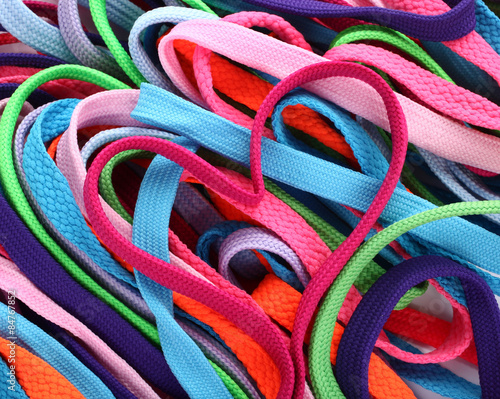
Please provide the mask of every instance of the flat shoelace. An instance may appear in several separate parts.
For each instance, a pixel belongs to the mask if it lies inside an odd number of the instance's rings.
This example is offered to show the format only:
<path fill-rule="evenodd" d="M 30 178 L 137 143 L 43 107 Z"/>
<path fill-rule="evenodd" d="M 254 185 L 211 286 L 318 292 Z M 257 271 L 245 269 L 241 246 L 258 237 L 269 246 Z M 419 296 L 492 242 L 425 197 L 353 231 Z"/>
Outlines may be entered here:
<path fill-rule="evenodd" d="M 85 366 L 66 348 L 50 336 L 37 326 L 19 314 L 15 314 L 17 344 L 22 347 L 23 346 L 31 352 L 45 360 L 58 371 L 80 392 L 83 397 L 96 398 L 102 397 L 112 399 L 114 396 L 101 380 Z M 9 331 L 5 325 L 1 325 L 0 334 L 4 337 L 9 337 Z M 7 314 L 7 306 L 2 303 L 0 307 Z"/>
<path fill-rule="evenodd" d="M 79 399 L 85 398 L 82 394 L 57 371 L 45 362 L 22 347 L 16 347 L 16 377 L 24 390 L 30 398 L 39 399 L 45 399 L 52 395 L 60 393 L 70 398 Z M 0 337 L 0 352 L 3 358 L 9 357 L 9 348 L 7 345 L 8 341 Z"/>
<path fill-rule="evenodd" d="M 281 0 L 244 0 L 254 4 L 270 8 L 279 11 L 311 17 L 326 18 L 332 18 L 346 17 L 355 18 L 388 26 L 408 35 L 424 40 L 437 41 L 451 40 L 462 37 L 473 29 L 475 24 L 473 1 L 449 2 L 453 6 L 452 10 L 439 15 L 424 17 L 406 11 L 390 10 L 377 7 L 350 7 L 343 5 L 325 3 L 313 0 L 288 2 Z M 452 21 L 460 21 L 460 28 Z"/>
<path fill-rule="evenodd" d="M 140 394 L 150 398 L 156 398 L 158 397 L 147 383 L 138 375 L 136 371 L 114 352 L 98 337 L 86 326 L 71 315 L 45 295 L 30 281 L 24 276 L 20 272 L 15 265 L 7 260 L 0 260 L 3 279 L 2 280 L 2 289 L 13 286 L 18 287 L 17 298 L 43 317 L 70 332 L 75 336 L 83 340 L 92 350 L 92 354 L 109 369 L 114 376 L 126 386 L 137 396 Z"/>
<path fill-rule="evenodd" d="M 497 328 L 490 328 L 492 323 L 494 327 L 500 324 L 500 315 L 495 298 L 488 286 L 479 276 L 447 259 L 438 257 L 427 256 L 408 260 L 389 271 L 372 286 L 358 306 L 352 317 L 340 342 L 337 359 L 337 376 L 340 385 L 347 398 L 369 398 L 367 372 L 367 360 L 371 353 L 374 341 L 385 320 L 388 313 L 398 301 L 398 296 L 403 294 L 408 288 L 432 276 L 436 277 L 440 275 L 453 275 L 459 277 L 463 285 L 468 301 L 478 353 L 482 398 L 493 398 L 497 395 L 499 382 L 497 373 L 494 365 L 498 363 L 499 354 L 497 346 L 490 347 L 491 342 L 497 342 L 500 338 Z M 377 302 L 377 312 L 373 312 L 372 300 Z M 373 329 L 366 328 L 367 323 Z M 353 378 L 356 383 L 352 384 Z"/>
<path fill-rule="evenodd" d="M 172 41 L 179 39 L 189 40 L 238 62 L 277 77 L 282 78 L 306 65 L 326 60 L 312 53 L 286 44 L 261 34 L 221 21 L 204 20 L 195 22 L 187 21 L 175 27 L 160 41 L 159 52 L 163 67 L 175 85 L 191 98 L 196 99 L 196 92 L 175 61 L 172 51 Z M 491 140 L 491 146 L 498 145 L 497 138 L 475 132 L 471 136 L 471 130 L 456 122 L 438 117 L 431 111 L 415 103 L 404 96 L 396 94 L 407 118 L 410 142 L 428 150 L 447 159 L 493 171 L 497 168 L 493 155 L 489 156 L 484 152 L 490 150 L 481 144 Z M 363 103 L 350 98 L 354 85 L 340 78 L 336 78 L 305 85 L 310 91 L 330 100 L 357 115 L 362 116 L 385 129 L 389 128 L 380 98 L 365 86 L 360 92 L 366 93 Z M 465 159 L 462 151 L 459 157 L 452 148 L 452 143 L 460 143 L 471 147 L 471 154 L 483 154 L 472 159 Z M 234 36 L 234 43 L 246 43 L 245 51 L 238 51 L 236 47 L 222 46 L 225 35 Z M 429 131 L 434 131 L 435 128 L 442 132 L 439 136 L 429 136 Z M 365 104 L 370 95 L 370 108 Z M 350 90 L 344 89 L 350 86 Z M 453 136 L 444 137 L 449 134 Z"/>
<path fill-rule="evenodd" d="M 181 386 L 188 387 L 187 394 L 194 397 L 231 396 L 243 399 L 260 395 L 259 389 L 267 397 L 291 397 L 294 386 L 293 398 L 312 397 L 305 378 L 302 347 L 309 322 L 320 299 L 333 280 L 328 274 L 340 272 L 330 289 L 321 308 L 313 330 L 309 352 L 311 379 L 316 397 L 344 397 L 334 379 L 330 361 L 336 358 L 330 352 L 333 336 L 340 339 L 335 321 L 348 322 L 360 298 L 353 285 L 364 293 L 385 271 L 372 260 L 377 248 L 381 255 L 376 262 L 387 267 L 411 256 L 417 256 L 428 251 L 449 257 L 477 272 L 490 286 L 494 293 L 500 292 L 500 280 L 480 268 L 496 272 L 492 255 L 495 251 L 497 236 L 478 226 L 484 226 L 494 232 L 492 223 L 486 220 L 470 222 L 455 218 L 425 226 L 400 237 L 403 231 L 435 219 L 458 215 L 494 213 L 499 211 L 496 202 L 479 202 L 435 209 L 426 201 L 416 197 L 394 178 L 393 199 L 372 214 L 372 201 L 381 185 L 387 170 L 391 181 L 394 165 L 387 162 L 391 149 L 388 135 L 381 130 L 368 132 L 366 127 L 373 122 L 390 131 L 391 113 L 383 110 L 383 100 L 368 85 L 352 79 L 332 78 L 311 84 L 304 83 L 312 76 L 316 77 L 315 68 L 335 68 L 334 63 L 313 66 L 327 59 L 349 61 L 350 75 L 366 70 L 351 62 L 359 62 L 373 66 L 393 88 L 404 94 L 384 92 L 394 103 L 401 102 L 401 108 L 396 107 L 398 112 L 405 113 L 408 119 L 411 140 L 421 147 L 432 172 L 454 193 L 465 200 L 497 199 L 495 193 L 476 176 L 493 176 L 500 171 L 494 157 L 499 137 L 463 125 L 462 120 L 473 125 L 491 129 L 497 127 L 498 107 L 484 98 L 453 84 L 448 75 L 409 39 L 405 42 L 410 50 L 403 58 L 382 48 L 363 44 L 351 44 L 350 40 L 357 40 L 355 30 L 382 33 L 381 38 L 385 39 L 386 30 L 368 24 L 338 36 L 344 44 L 331 50 L 323 57 L 316 56 L 300 34 L 286 21 L 289 17 L 265 16 L 260 6 L 283 7 L 290 13 L 290 5 L 294 13 L 301 14 L 304 6 L 310 6 L 323 17 L 322 23 L 332 26 L 328 12 L 360 16 L 371 9 L 375 14 L 396 16 L 389 24 L 401 24 L 407 19 L 419 20 L 410 28 L 423 34 L 419 38 L 429 40 L 431 35 L 457 35 L 447 45 L 457 57 L 463 57 L 498 80 L 496 44 L 488 35 L 485 25 L 497 23 L 480 5 L 476 12 L 481 20 L 479 30 L 485 41 L 475 32 L 468 33 L 474 26 L 443 28 L 436 22 L 456 18 L 461 13 L 469 18 L 474 5 L 472 1 L 457 2 L 448 5 L 434 0 L 426 1 L 420 9 L 411 4 L 385 4 L 399 10 L 385 10 L 379 7 L 359 7 L 360 1 L 351 1 L 355 8 L 340 0 L 333 4 L 309 1 L 304 4 L 284 4 L 280 1 L 248 0 L 259 6 L 248 6 L 239 0 L 225 6 L 214 0 L 208 2 L 218 12 L 227 8 L 238 7 L 258 11 L 233 15 L 220 21 L 208 14 L 213 12 L 202 1 L 190 0 L 188 4 L 204 11 L 198 12 L 184 8 L 168 7 L 155 10 L 139 18 L 140 24 L 133 24 L 140 13 L 125 0 L 90 0 L 92 16 L 112 54 L 101 59 L 97 54 L 108 54 L 95 47 L 89 48 L 90 42 L 81 28 L 75 2 L 66 2 L 67 11 L 71 9 L 73 26 L 67 25 L 62 36 L 48 25 L 40 25 L 40 19 L 27 14 L 34 25 L 41 27 L 52 39 L 27 37 L 26 32 L 18 31 L 19 37 L 31 41 L 50 54 L 64 54 L 67 48 L 91 65 L 95 62 L 109 63 L 109 72 L 126 80 L 125 74 L 137 85 L 152 75 L 166 89 L 185 95 L 193 101 L 246 128 L 241 128 L 161 90 L 147 85 L 142 86 L 141 93 L 123 90 L 97 94 L 95 88 L 70 82 L 50 82 L 42 88 L 59 97 L 92 97 L 83 101 L 74 110 L 71 101 L 57 103 L 30 115 L 15 140 L 17 147 L 10 153 L 10 134 L 22 104 L 26 115 L 29 105 L 23 105 L 29 94 L 44 81 L 60 77 L 79 78 L 86 72 L 93 82 L 105 81 L 106 88 L 127 88 L 102 75 L 84 68 L 70 67 L 55 68 L 28 79 L 29 74 L 37 72 L 37 67 L 4 67 L 1 89 L 10 96 L 15 83 L 21 87 L 7 105 L 0 124 L 4 140 L 0 147 L 7 168 L 0 171 L 0 178 L 6 197 L 34 234 L 83 287 L 92 291 L 96 297 L 89 301 L 99 308 L 103 305 L 113 314 L 112 326 L 102 327 L 91 321 L 92 328 L 121 356 L 157 387 L 173 395 L 183 395 Z M 408 309 L 393 313 L 387 328 L 410 338 L 412 333 L 402 326 L 414 316 L 421 320 L 428 320 L 431 325 L 422 341 L 439 348 L 425 356 L 414 348 L 390 334 L 377 336 L 377 345 L 396 358 L 387 357 L 396 372 L 379 384 L 374 380 L 369 392 L 376 397 L 398 397 L 385 383 L 401 384 L 401 392 L 412 395 L 399 377 L 407 378 L 424 386 L 422 380 L 435 371 L 435 378 L 430 377 L 429 386 L 436 392 L 456 393 L 457 397 L 477 394 L 476 386 L 464 384 L 433 366 L 424 371 L 417 363 L 405 367 L 400 361 L 425 362 L 425 357 L 434 361 L 460 355 L 470 362 L 477 363 L 474 345 L 466 347 L 472 342 L 470 320 L 465 307 L 466 300 L 459 284 L 449 279 L 439 278 L 431 283 L 453 306 L 453 323 L 444 324 Z M 316 295 L 316 303 L 305 311 L 310 313 L 306 319 L 301 318 L 303 309 L 299 308 L 296 324 L 302 322 L 292 333 L 291 349 L 293 366 L 288 355 L 289 340 L 263 315 L 259 306 L 244 292 L 229 267 L 229 259 L 241 250 L 250 249 L 262 241 L 269 252 L 277 249 L 298 273 L 299 278 L 290 270 L 283 271 L 270 254 L 250 252 L 254 257 L 242 254 L 243 272 L 257 262 L 291 284 L 295 281 L 299 290 L 313 276 L 303 297 L 308 301 L 312 290 Z M 203 222 L 188 222 L 197 218 L 195 209 L 185 209 L 194 199 L 176 202 L 179 196 L 199 189 L 227 219 L 239 220 L 272 222 L 272 213 L 258 215 L 259 207 L 277 203 L 280 210 L 287 206 L 300 213 L 289 220 L 301 220 L 298 224 L 310 233 L 311 242 L 325 240 L 317 256 L 313 255 L 315 244 L 308 249 L 282 230 L 277 236 L 260 228 L 245 231 L 239 227 L 222 241 L 219 275 L 193 253 L 200 232 L 194 233 L 197 229 L 204 231 Z M 189 382 L 189 369 L 177 374 L 180 386 L 174 381 L 166 383 L 158 373 L 148 369 L 145 362 L 133 361 L 133 351 L 118 343 L 112 332 L 118 325 L 125 326 L 127 338 L 142 336 L 131 334 L 135 327 L 156 345 L 160 342 L 155 329 L 142 322 L 153 317 L 143 298 L 135 299 L 133 291 L 121 288 L 115 283 L 108 267 L 100 268 L 103 258 L 88 256 L 100 251 L 102 256 L 107 257 L 106 249 L 120 264 L 114 261 L 118 274 L 135 267 L 139 268 L 135 277 L 143 290 L 142 294 L 155 313 L 160 328 L 168 328 L 169 344 L 178 333 L 187 338 L 181 345 L 162 348 L 168 362 L 170 356 L 178 356 L 174 363 L 182 367 L 189 364 L 196 368 L 196 361 L 211 365 L 206 369 L 214 379 L 206 388 L 199 389 L 202 375 Z M 58 215 L 47 208 L 42 212 L 44 201 L 42 174 L 37 173 L 35 160 L 41 153 L 47 166 L 55 156 L 57 146 L 57 164 L 67 181 L 64 192 L 71 197 L 72 209 L 83 223 L 75 232 L 86 228 L 87 219 L 92 223 L 90 232 L 97 235 L 98 241 L 90 234 L 84 248 L 77 235 L 63 238 L 64 224 L 58 224 Z M 12 238 L 6 238 L 9 251 L 22 265 L 23 272 L 27 272 L 65 307 L 79 318 L 82 313 L 66 294 L 60 295 L 38 275 L 37 267 L 26 260 L 16 247 L 15 237 L 23 236 L 24 231 Z M 324 101 L 300 89 L 278 101 L 282 94 L 303 83 L 309 89 L 369 120 L 367 124 L 354 131 L 329 128 L 328 124 L 346 123 L 351 116 L 346 111 L 344 116 Z M 77 129 L 91 124 L 102 124 L 106 119 L 109 112 L 109 121 L 118 121 L 117 125 L 129 126 L 100 133 L 81 153 L 78 147 Z M 159 58 L 168 78 L 156 69 L 142 49 L 142 31 L 147 30 L 144 40 L 149 55 L 154 50 L 152 44 L 161 31 L 159 25 L 168 22 L 179 24 L 159 40 Z M 449 203 L 448 191 L 438 193 L 410 175 L 403 183 L 412 182 L 410 190 L 435 204 Z M 325 273 L 321 265 L 331 250 L 335 250 L 333 257 L 339 256 L 352 239 L 360 249 L 348 260 L 355 248 L 344 253 L 346 266 L 341 272 L 339 267 Z M 112 31 L 109 22 L 116 22 L 117 17 L 126 31 L 131 29 L 131 59 Z M 328 228 L 333 219 L 351 226 L 361 225 L 343 244 L 344 236 L 338 232 L 330 233 Z M 252 26 L 270 27 L 285 42 L 280 42 L 265 35 L 231 26 L 228 22 L 239 23 L 248 28 Z M 68 131 L 64 136 L 55 137 L 65 129 L 56 132 L 50 120 L 52 116 L 65 114 L 66 121 L 73 114 Z M 155 152 L 169 156 L 173 161 L 158 156 L 150 163 L 138 162 L 129 168 L 121 163 L 146 155 L 143 150 Z M 240 80 L 242 85 L 254 78 L 256 92 L 265 88 L 260 95 L 245 97 L 231 79 Z M 427 285 L 410 289 L 399 302 L 396 298 L 393 305 L 400 309 L 404 308 L 410 300 L 425 291 Z M 317 19 L 307 21 L 302 17 L 291 17 L 304 31 L 304 36 L 310 41 L 313 24 L 323 27 Z M 247 179 L 225 167 L 234 168 L 229 159 L 235 160 L 250 168 L 252 180 Z M 171 131 L 185 137 L 176 138 L 173 143 L 164 140 L 164 136 L 147 127 L 146 123 Z M 160 351 L 151 352 L 152 346 L 148 341 L 144 341 L 152 357 L 151 363 L 165 367 Z M 39 91 L 30 97 L 35 106 L 54 100 Z M 105 147 L 91 164 L 89 174 L 85 171 L 87 161 L 98 148 L 117 140 L 119 141 Z M 14 15 L 21 15 L 24 9 L 22 3 L 2 4 L 0 0 L 0 9 L 10 6 Z M 126 170 L 135 170 L 140 177 L 146 171 L 143 181 L 135 175 L 129 187 L 125 179 Z M 287 121 L 292 120 L 292 113 L 298 124 L 307 127 L 303 132 L 288 128 Z M 366 90 L 368 101 L 348 98 L 347 91 L 361 93 Z M 182 347 L 196 349 L 199 358 L 192 356 L 183 360 Z M 199 156 L 192 154 L 201 146 L 230 158 L 226 160 L 200 149 Z M 447 146 L 442 138 L 427 133 L 438 128 L 452 145 Z M 325 117 L 329 120 L 322 129 L 319 124 L 311 128 L 308 123 Z M 16 220 L 0 201 L 0 209 L 8 221 Z M 310 206 L 325 218 L 326 230 L 318 217 L 306 210 Z M 364 397 L 368 397 L 368 374 L 362 376 Z M 231 366 L 246 368 L 249 374 L 230 373 Z M 231 350 L 242 362 L 237 366 L 230 360 Z M 57 277 L 66 282 L 63 269 L 57 265 Z M 272 137 L 271 122 L 278 143 L 272 142 L 261 135 Z M 366 176 L 342 167 L 347 162 L 353 168 L 362 171 Z M 340 171 L 338 182 L 327 182 L 328 178 Z M 347 386 L 345 372 L 338 380 L 341 387 Z M 385 364 L 376 370 L 382 375 L 390 371 Z M 373 74 L 379 87 L 387 88 L 382 79 Z M 296 165 L 287 166 L 285 162 L 290 157 L 295 157 Z M 388 244 L 389 236 L 398 239 L 382 250 L 382 243 Z M 220 40 L 226 34 L 234 35 L 230 43 Z M 439 335 L 436 330 L 440 325 L 450 334 Z M 248 171 L 237 166 L 233 169 L 248 177 Z M 78 352 L 78 347 L 72 347 L 75 354 L 85 357 L 87 352 Z M 468 147 L 468 152 L 453 145 L 458 142 Z M 446 389 L 443 381 L 447 381 L 458 390 Z M 47 258 L 40 270 L 53 266 Z M 31 136 L 24 133 L 36 120 Z M 77 292 L 84 291 L 79 284 L 70 284 Z M 174 0 L 164 0 L 167 5 L 181 5 Z M 440 15 L 420 17 L 412 12 Z M 116 321 L 121 316 L 134 326 Z M 210 340 L 224 346 L 224 351 L 211 344 Z M 474 253 L 474 244 L 481 240 L 480 249 Z M 178 324 L 173 321 L 174 301 L 177 306 L 175 310 Z M 159 1 L 147 0 L 152 7 L 158 6 Z M 369 354 L 365 351 L 363 364 L 368 364 Z M 344 358 L 341 368 L 352 367 Z M 206 224 L 213 223 L 217 217 L 212 214 Z M 137 0 L 133 2 L 146 10 L 146 5 Z M 398 133 L 392 128 L 392 139 L 398 139 Z M 43 142 L 51 143 L 47 155 Z M 252 389 L 250 379 L 255 379 L 257 389 Z M 162 217 L 158 226 L 153 226 L 158 215 Z M 24 137 L 29 137 L 25 148 L 21 147 Z M 423 32 L 422 26 L 438 28 Z M 336 134 L 339 138 L 330 141 L 329 134 Z M 493 390 L 495 386 L 487 381 L 486 388 Z M 246 319 L 238 315 L 242 311 L 249 314 Z M 278 78 L 285 79 L 271 90 Z M 277 199 L 265 200 L 272 192 Z M 170 316 L 173 324 L 162 324 Z M 364 145 L 363 140 L 372 140 L 374 144 Z M 248 209 L 256 207 L 254 218 Z M 424 215 L 410 216 L 421 211 L 427 211 Z M 423 81 L 417 84 L 413 76 L 417 76 Z M 22 169 L 20 161 L 26 163 L 27 170 Z M 454 120 L 444 118 L 441 114 L 452 116 Z M 258 325 L 256 332 L 248 323 Z M 117 67 L 113 57 L 117 59 L 122 71 Z M 478 51 L 484 51 L 484 56 L 477 57 Z M 303 134 L 310 134 L 319 144 Z M 278 186 L 267 179 L 277 179 Z M 99 189 L 108 205 L 98 195 Z M 326 33 L 320 41 L 324 47 Z M 56 47 L 46 46 L 52 40 Z M 142 76 L 144 64 L 148 72 Z M 386 192 L 388 202 L 392 190 Z M 354 397 L 352 389 L 346 397 Z M 472 75 L 467 78 L 472 82 L 476 77 Z M 411 155 L 418 150 L 411 146 Z M 424 164 L 424 173 L 431 174 Z M 496 215 L 487 217 L 496 222 Z M 117 106 L 115 115 L 111 102 Z M 438 112 L 425 108 L 424 103 Z M 172 297 L 169 289 L 177 290 Z M 352 335 L 348 335 L 345 341 L 352 340 Z M 186 170 L 178 183 L 184 166 Z M 43 250 L 43 246 L 37 246 L 36 251 Z M 200 201 L 194 200 L 199 206 L 204 207 Z M 91 109 L 102 104 L 102 109 Z M 56 197 L 48 196 L 49 203 Z M 72 42 L 66 47 L 64 40 Z M 28 241 L 34 238 L 27 233 Z M 108 309 L 102 300 L 111 305 Z M 191 21 L 196 16 L 203 19 Z M 401 44 L 406 41 L 401 34 Z M 147 137 L 137 137 L 144 132 Z M 78 43 L 85 43 L 81 50 Z M 169 109 L 161 109 L 167 103 Z M 196 320 L 201 324 L 194 328 Z M 400 150 L 396 144 L 395 154 Z M 80 37 L 76 40 L 73 31 Z M 410 215 L 409 220 L 400 220 Z M 253 127 L 251 134 L 247 129 Z M 71 259 L 75 254 L 77 261 Z M 323 277 L 322 284 L 317 281 Z M 330 151 L 328 144 L 335 150 Z"/>

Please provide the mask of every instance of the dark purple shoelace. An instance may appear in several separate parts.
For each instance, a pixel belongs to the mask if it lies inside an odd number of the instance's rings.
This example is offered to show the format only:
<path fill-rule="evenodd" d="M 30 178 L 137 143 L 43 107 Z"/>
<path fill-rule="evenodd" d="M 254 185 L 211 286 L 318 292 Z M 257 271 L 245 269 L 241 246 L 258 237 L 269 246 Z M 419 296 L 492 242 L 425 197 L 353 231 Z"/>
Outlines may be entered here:
<path fill-rule="evenodd" d="M 84 323 L 102 339 L 118 354 L 148 380 L 159 389 L 177 398 L 187 398 L 186 394 L 175 378 L 168 366 L 161 351 L 153 346 L 150 342 L 107 305 L 94 296 L 72 279 L 68 273 L 56 262 L 25 226 L 3 196 L 0 196 L 0 224 L 3 228 L 0 232 L 0 243 L 5 249 L 13 261 L 26 276 L 42 291 L 63 308 Z"/>
<path fill-rule="evenodd" d="M 276 11 L 309 17 L 324 18 L 354 18 L 392 28 L 412 37 L 422 40 L 438 42 L 459 39 L 472 31 L 476 25 L 474 0 L 444 0 L 452 9 L 444 14 L 432 16 L 427 16 L 396 10 L 374 7 L 353 7 L 322 2 L 315 0 L 243 0 L 249 3 Z"/>
<path fill-rule="evenodd" d="M 28 98 L 28 102 L 34 107 L 36 108 L 47 103 L 58 100 L 55 97 L 49 94 L 44 91 L 39 89 L 35 89 Z M 0 100 L 7 98 L 12 96 L 12 95 L 17 89 L 21 85 L 14 83 L 5 83 L 0 85 Z"/>
<path fill-rule="evenodd" d="M 40 55 L 38 54 L 9 53 L 0 53 L 0 66 L 14 66 L 23 67 L 42 68 L 46 68 L 62 64 L 66 64 L 66 62 L 54 57 Z"/>
<path fill-rule="evenodd" d="M 152 8 L 164 7 L 166 5 L 160 0 L 144 0 L 144 2 Z"/>
<path fill-rule="evenodd" d="M 473 271 L 446 258 L 435 256 L 422 256 L 410 259 L 388 270 L 368 291 L 360 302 L 346 327 L 338 348 L 336 378 L 347 399 L 369 399 L 368 382 L 368 368 L 371 354 L 381 330 L 400 298 L 412 287 L 428 279 L 450 276 L 459 277 L 465 293 L 472 324 L 478 359 L 482 398 L 489 399 L 498 399 L 500 390 L 500 312 L 492 290 L 484 280 Z"/>
<path fill-rule="evenodd" d="M 65 62 L 54 57 L 50 57 L 36 54 L 8 53 L 2 53 L 0 56 L 0 66 L 13 66 L 31 68 L 46 68 L 58 65 L 65 64 Z M 28 98 L 28 102 L 36 108 L 42 105 L 56 100 L 57 99 L 53 96 L 40 89 L 36 89 Z M 19 86 L 19 84 L 13 83 L 0 84 L 0 100 L 11 96 Z"/>

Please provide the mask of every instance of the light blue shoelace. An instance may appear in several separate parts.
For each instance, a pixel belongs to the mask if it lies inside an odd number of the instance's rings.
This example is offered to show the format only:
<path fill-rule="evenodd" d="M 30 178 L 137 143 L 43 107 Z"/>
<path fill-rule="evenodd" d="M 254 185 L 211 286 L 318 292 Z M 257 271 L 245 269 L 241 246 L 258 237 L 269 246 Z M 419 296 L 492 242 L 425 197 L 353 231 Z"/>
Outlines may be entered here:
<path fill-rule="evenodd" d="M 476 27 L 475 31 L 481 35 L 496 52 L 500 54 L 500 20 L 485 4 L 482 0 L 475 0 Z"/>
<path fill-rule="evenodd" d="M 56 340 L 47 334 L 37 326 L 26 319 L 21 314 L 16 314 L 16 344 L 28 350 L 35 355 L 39 357 L 49 364 L 66 378 L 74 387 L 80 391 L 85 398 L 92 399 L 114 399 L 115 397 L 99 378 L 80 362 L 75 356 Z M 10 335 L 7 326 L 6 318 L 2 318 L 2 322 L 0 322 L 0 335 L 6 339 Z M 0 302 L 0 311 L 7 315 L 7 306 Z"/>
<path fill-rule="evenodd" d="M 69 99 L 59 101 L 50 105 L 42 112 L 33 126 L 25 144 L 23 161 L 23 165 L 27 180 L 38 203 L 57 229 L 61 233 L 81 250 L 85 252 L 93 261 L 110 274 L 135 287 L 136 283 L 133 275 L 121 266 L 101 245 L 88 226 L 75 201 L 66 179 L 47 153 L 44 143 L 53 139 L 62 133 L 68 128 L 74 108 L 80 101 Z M 44 169 L 44 173 L 40 173 L 40 169 Z"/>
<path fill-rule="evenodd" d="M 231 395 L 199 348 L 175 321 L 173 314 L 173 302 L 172 291 L 136 271 L 136 278 L 140 289 L 151 310 L 155 315 L 162 348 L 165 358 L 173 373 L 191 398 L 221 398 L 232 399 Z M 174 163 L 160 156 L 156 156 L 147 170 L 141 186 L 134 214 L 133 235 L 133 243 L 150 254 L 162 260 L 169 261 L 168 231 L 171 212 L 175 198 L 177 185 L 183 169 Z M 192 151 L 196 151 L 198 146 L 184 138 L 180 137 L 173 140 L 177 143 L 184 146 Z M 176 181 L 176 185 L 165 186 L 172 178 Z"/>
<path fill-rule="evenodd" d="M 39 219 L 44 226 L 64 249 L 81 265 L 84 270 L 104 288 L 123 302 L 128 306 L 150 322 L 154 320 L 154 317 L 137 289 L 108 273 L 91 260 L 86 253 L 81 250 L 63 236 L 54 226 L 40 207 L 28 183 L 22 166 L 23 162 L 24 148 L 25 140 L 38 115 L 42 112 L 45 107 L 39 107 L 25 118 L 18 128 L 15 135 L 14 151 L 15 165 L 16 173 L 20 184 L 31 206 Z"/>
<path fill-rule="evenodd" d="M 37 50 L 45 54 L 59 58 L 70 63 L 80 63 L 68 48 L 58 28 L 41 19 L 34 13 L 20 0 L 0 0 L 0 24 L 14 36 L 24 43 Z M 138 7 L 132 4 L 127 0 L 113 0 L 106 2 L 107 9 L 110 20 L 129 29 L 135 20 L 143 11 Z M 88 0 L 80 0 L 79 3 L 88 8 Z M 23 20 L 23 24 L 18 22 Z"/>
<path fill-rule="evenodd" d="M 133 118 L 185 136 L 205 147 L 248 167 L 249 163 L 249 156 L 248 152 L 250 136 L 249 130 L 228 121 L 157 87 L 143 83 L 138 105 L 132 113 Z M 344 168 L 308 155 L 267 139 L 262 140 L 262 166 L 265 175 L 286 184 L 361 211 L 366 211 L 380 185 L 380 180 Z M 500 237 L 460 218 L 450 218 L 419 227 L 411 232 L 411 236 L 431 244 L 440 249 L 453 253 L 473 264 L 494 272 L 500 271 L 495 259 L 500 243 Z M 436 208 L 433 204 L 404 190 L 397 188 L 382 214 L 381 221 L 389 224 L 428 209 Z M 292 165 L 287 161 L 294 158 Z M 166 108 L 160 104 L 170 104 Z M 203 130 L 198 127 L 203 124 Z"/>
<path fill-rule="evenodd" d="M 12 390 L 9 388 L 10 384 L 9 382 L 4 382 L 8 386 L 0 388 L 0 399 L 29 399 L 16 377 L 14 376 L 15 383 Z M 9 371 L 10 373 L 9 365 L 5 362 L 3 358 L 0 357 L 0 373 L 4 379 L 11 380 L 10 376 Z"/>
<path fill-rule="evenodd" d="M 360 165 L 362 171 L 367 175 L 383 181 L 389 167 L 389 163 L 363 128 L 353 120 L 349 114 L 335 105 L 302 90 L 290 94 L 283 98 L 274 109 L 272 117 L 272 121 L 273 131 L 277 141 L 285 145 L 296 149 L 303 152 L 305 145 L 295 140 L 291 136 L 284 123 L 282 113 L 286 107 L 300 104 L 309 108 L 328 118 L 343 135 L 346 141 L 352 149 L 355 157 Z M 405 189 L 402 184 L 398 183 L 398 188 Z"/>

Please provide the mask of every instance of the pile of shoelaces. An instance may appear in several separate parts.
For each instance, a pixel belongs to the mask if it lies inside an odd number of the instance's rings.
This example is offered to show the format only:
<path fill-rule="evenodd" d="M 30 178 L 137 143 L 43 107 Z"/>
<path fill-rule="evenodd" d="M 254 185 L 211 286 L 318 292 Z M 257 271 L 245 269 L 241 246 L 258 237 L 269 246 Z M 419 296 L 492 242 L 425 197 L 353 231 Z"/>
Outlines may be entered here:
<path fill-rule="evenodd" d="M 0 398 L 76 398 L 317 399 L 500 398 L 500 311 L 494 295 L 500 295 L 500 3 L 477 0 L 63 0 L 48 2 L 30 0 L 0 0 Z"/>

